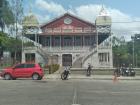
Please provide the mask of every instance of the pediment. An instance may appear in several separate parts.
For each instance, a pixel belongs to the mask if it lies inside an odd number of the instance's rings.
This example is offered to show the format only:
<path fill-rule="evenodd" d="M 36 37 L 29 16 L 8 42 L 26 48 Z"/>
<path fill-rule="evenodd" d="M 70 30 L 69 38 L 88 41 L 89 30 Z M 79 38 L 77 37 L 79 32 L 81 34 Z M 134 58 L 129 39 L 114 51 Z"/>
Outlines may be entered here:
<path fill-rule="evenodd" d="M 53 28 L 64 27 L 62 28 L 67 27 L 67 28 L 70 27 L 68 28 L 75 27 L 94 27 L 96 26 L 92 23 L 86 21 L 75 16 L 68 13 L 65 14 L 59 17 L 54 19 L 47 23 L 41 26 L 41 29 L 48 28 Z"/>

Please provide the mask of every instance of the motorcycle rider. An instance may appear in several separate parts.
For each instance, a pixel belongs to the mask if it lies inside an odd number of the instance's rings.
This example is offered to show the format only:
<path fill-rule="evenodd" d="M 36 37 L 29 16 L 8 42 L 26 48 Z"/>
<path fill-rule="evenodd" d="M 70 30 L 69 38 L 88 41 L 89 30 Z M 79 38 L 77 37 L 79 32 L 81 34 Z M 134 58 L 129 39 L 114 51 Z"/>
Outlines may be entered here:
<path fill-rule="evenodd" d="M 68 76 L 70 72 L 70 66 L 66 66 L 64 69 L 65 80 L 66 79 L 68 79 Z"/>
<path fill-rule="evenodd" d="M 90 63 L 88 63 L 87 74 L 87 76 L 90 76 L 91 74 L 91 67 Z"/>
<path fill-rule="evenodd" d="M 126 69 L 125 64 L 123 64 L 121 70 L 122 74 L 121 72 L 122 76 L 126 75 Z"/>

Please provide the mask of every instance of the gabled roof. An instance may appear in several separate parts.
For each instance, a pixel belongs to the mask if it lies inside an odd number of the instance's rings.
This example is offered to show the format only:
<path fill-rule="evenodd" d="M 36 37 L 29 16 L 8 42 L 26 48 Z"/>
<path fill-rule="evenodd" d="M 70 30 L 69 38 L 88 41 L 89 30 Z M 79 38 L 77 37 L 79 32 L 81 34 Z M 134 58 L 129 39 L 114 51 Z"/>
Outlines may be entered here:
<path fill-rule="evenodd" d="M 88 21 L 82 19 L 69 13 L 66 13 L 62 15 L 56 18 L 55 18 L 48 22 L 40 26 L 42 28 L 48 25 L 49 24 L 50 24 L 64 17 L 65 16 L 69 16 L 83 22 L 90 25 L 94 26 L 95 24 Z"/>

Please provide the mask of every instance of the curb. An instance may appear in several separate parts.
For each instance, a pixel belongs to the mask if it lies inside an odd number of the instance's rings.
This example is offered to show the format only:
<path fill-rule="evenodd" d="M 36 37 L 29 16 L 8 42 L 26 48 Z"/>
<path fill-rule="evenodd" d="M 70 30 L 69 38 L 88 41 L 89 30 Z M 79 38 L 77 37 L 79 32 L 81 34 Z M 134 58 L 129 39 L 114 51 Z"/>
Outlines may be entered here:
<path fill-rule="evenodd" d="M 115 78 L 113 76 L 107 77 L 100 77 L 102 76 L 96 77 L 97 76 L 93 77 L 95 76 L 91 77 L 86 77 L 82 76 L 84 77 L 74 76 L 75 77 L 71 76 L 70 75 L 69 79 L 83 79 L 96 80 L 112 80 Z M 118 77 L 117 80 L 140 80 L 140 77 Z M 59 79 L 60 81 L 61 77 L 57 75 L 51 75 L 53 76 L 46 75 L 46 77 L 45 75 L 46 79 Z"/>

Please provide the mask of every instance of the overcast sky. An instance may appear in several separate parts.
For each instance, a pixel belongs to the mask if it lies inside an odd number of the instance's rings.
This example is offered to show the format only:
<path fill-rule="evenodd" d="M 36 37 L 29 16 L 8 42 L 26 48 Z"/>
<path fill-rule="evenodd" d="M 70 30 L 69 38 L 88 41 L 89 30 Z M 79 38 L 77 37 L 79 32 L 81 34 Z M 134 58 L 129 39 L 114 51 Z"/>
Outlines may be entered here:
<path fill-rule="evenodd" d="M 99 13 L 99 12 L 101 9 L 101 8 L 103 4 L 106 10 L 110 15 L 112 19 L 112 31 L 116 36 L 121 37 L 119 36 L 124 36 L 126 40 L 130 40 L 131 36 L 132 35 L 140 32 L 140 12 L 138 12 L 140 9 L 140 0 L 23 0 L 24 2 L 24 14 L 27 15 L 30 7 L 32 8 L 32 12 L 36 15 L 40 23 L 41 24 L 45 23 L 67 12 L 74 14 L 74 15 L 94 23 L 96 18 Z"/>

